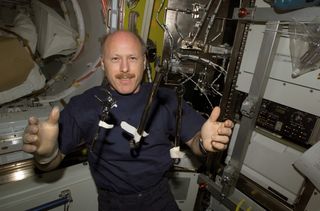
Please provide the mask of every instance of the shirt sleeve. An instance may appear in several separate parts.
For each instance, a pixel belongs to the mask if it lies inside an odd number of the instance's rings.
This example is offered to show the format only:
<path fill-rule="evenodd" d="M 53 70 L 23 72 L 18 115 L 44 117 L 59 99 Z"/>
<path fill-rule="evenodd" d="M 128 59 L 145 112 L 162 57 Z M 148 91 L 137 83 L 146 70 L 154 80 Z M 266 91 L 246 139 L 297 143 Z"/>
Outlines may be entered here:
<path fill-rule="evenodd" d="M 201 114 L 194 109 L 184 101 L 182 103 L 182 108 L 183 108 L 182 112 L 182 116 L 180 133 L 181 139 L 183 142 L 187 142 L 188 141 L 199 131 L 200 131 L 202 126 L 206 120 L 205 119 Z"/>
<path fill-rule="evenodd" d="M 77 123 L 76 119 L 74 117 L 71 112 L 72 110 L 72 105 L 68 104 L 63 110 L 60 114 L 59 123 L 59 147 L 61 152 L 66 155 L 67 154 L 73 151 L 76 146 L 80 143 L 81 132 L 80 128 Z"/>

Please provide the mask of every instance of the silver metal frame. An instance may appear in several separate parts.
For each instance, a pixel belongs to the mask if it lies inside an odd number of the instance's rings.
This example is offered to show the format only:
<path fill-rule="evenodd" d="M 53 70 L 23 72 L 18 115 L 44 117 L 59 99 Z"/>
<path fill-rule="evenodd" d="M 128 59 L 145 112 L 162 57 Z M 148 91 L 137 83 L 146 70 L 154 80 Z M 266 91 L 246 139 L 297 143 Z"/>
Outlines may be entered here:
<path fill-rule="evenodd" d="M 242 105 L 241 111 L 243 115 L 242 120 L 241 118 L 240 126 L 234 149 L 235 149 L 231 157 L 229 164 L 225 167 L 224 172 L 222 177 L 222 181 L 223 187 L 222 186 L 221 196 L 225 197 L 229 195 L 234 191 L 246 153 L 255 125 L 255 123 L 258 113 L 265 90 L 275 54 L 275 49 L 276 51 L 278 45 L 279 39 L 278 31 L 280 25 L 278 20 L 274 22 L 267 22 L 264 36 L 257 63 L 250 88 L 248 96 Z"/>

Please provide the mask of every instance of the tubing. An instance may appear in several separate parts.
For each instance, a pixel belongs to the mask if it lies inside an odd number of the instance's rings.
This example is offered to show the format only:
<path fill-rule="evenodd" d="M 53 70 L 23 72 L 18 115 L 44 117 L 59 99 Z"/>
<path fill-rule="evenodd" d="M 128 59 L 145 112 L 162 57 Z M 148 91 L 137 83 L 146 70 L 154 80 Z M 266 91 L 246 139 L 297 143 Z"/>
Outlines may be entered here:
<path fill-rule="evenodd" d="M 69 62 L 71 63 L 75 61 L 78 57 L 82 50 L 84 45 L 85 35 L 85 30 L 84 21 L 81 9 L 77 0 L 71 0 L 76 16 L 78 25 L 79 36 L 78 41 L 79 45 L 75 53 Z"/>

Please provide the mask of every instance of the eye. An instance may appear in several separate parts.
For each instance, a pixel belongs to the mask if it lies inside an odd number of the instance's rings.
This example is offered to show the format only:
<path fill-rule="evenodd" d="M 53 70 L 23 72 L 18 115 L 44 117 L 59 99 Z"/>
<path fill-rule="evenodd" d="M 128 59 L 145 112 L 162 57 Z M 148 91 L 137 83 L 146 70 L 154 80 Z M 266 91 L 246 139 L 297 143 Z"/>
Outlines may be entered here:
<path fill-rule="evenodd" d="M 119 57 L 112 57 L 111 60 L 113 62 L 118 62 L 120 60 Z"/>
<path fill-rule="evenodd" d="M 131 56 L 129 59 L 132 61 L 136 61 L 138 58 L 134 56 Z"/>

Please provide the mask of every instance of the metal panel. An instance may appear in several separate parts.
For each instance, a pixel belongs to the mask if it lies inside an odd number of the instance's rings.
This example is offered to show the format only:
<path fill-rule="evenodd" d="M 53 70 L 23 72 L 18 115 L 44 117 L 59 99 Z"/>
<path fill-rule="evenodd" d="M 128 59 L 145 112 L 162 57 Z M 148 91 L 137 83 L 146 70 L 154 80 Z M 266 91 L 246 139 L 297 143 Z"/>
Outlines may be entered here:
<path fill-rule="evenodd" d="M 71 210 L 77 210 L 81 211 L 90 210 L 98 210 L 97 198 L 97 194 L 94 182 L 91 176 L 88 165 L 78 164 L 65 169 L 56 170 L 51 172 L 40 175 L 34 175 L 23 180 L 16 182 L 8 183 L 0 186 L 0 210 L 15 211 L 25 210 L 56 199 L 63 190 L 70 190 L 73 200 L 71 205 Z M 64 210 L 62 206 L 54 209 L 55 210 Z"/>
<path fill-rule="evenodd" d="M 172 172 L 172 175 L 169 176 L 169 183 L 172 192 L 180 209 L 184 211 L 193 211 L 198 191 L 198 186 L 197 181 L 198 177 L 198 173 L 190 172 Z"/>
<path fill-rule="evenodd" d="M 266 89 L 263 97 L 269 100 L 316 115 L 316 116 L 320 116 L 320 92 L 320 86 L 319 79 L 317 79 L 320 70 L 307 73 L 296 78 L 291 78 L 292 71 L 292 67 L 290 53 L 289 38 L 281 36 L 280 39 L 270 75 Z M 250 30 L 244 52 L 244 54 L 237 83 L 237 89 L 244 92 L 248 92 L 253 76 L 255 66 L 264 33 L 265 27 L 264 25 L 251 24 Z M 320 8 L 318 8 L 318 9 L 320 13 Z"/>
<path fill-rule="evenodd" d="M 304 177 L 294 169 L 292 165 L 296 159 L 298 159 L 303 153 L 299 151 L 281 143 L 275 141 L 259 132 L 254 131 L 245 157 L 244 164 L 241 169 L 241 173 L 269 191 L 275 195 L 283 198 L 281 199 L 293 205 L 300 195 L 304 182 Z M 236 124 L 228 151 L 228 156 L 226 160 L 226 164 L 230 158 L 232 151 L 236 150 L 234 147 L 234 142 L 237 136 L 239 128 L 239 124 Z"/>

